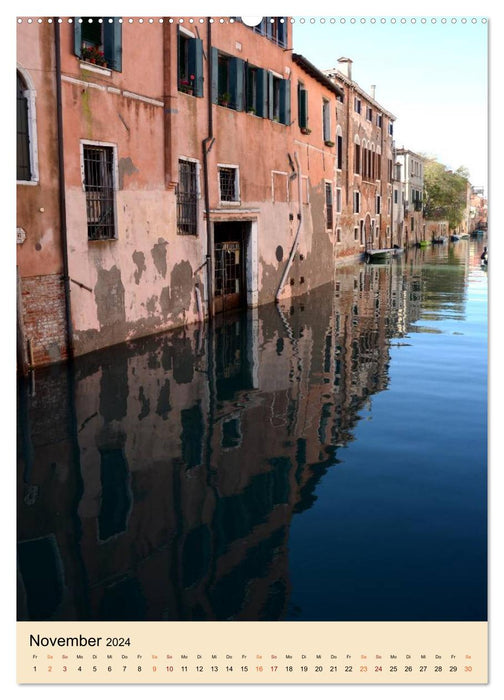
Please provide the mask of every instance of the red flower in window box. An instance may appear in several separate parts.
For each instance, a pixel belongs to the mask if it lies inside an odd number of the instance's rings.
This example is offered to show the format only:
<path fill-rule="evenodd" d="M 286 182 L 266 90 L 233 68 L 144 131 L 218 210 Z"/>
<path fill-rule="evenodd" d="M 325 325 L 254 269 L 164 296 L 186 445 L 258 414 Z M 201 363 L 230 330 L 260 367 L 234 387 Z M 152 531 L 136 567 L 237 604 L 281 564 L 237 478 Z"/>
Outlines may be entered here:
<path fill-rule="evenodd" d="M 104 67 L 107 67 L 107 62 L 104 55 L 103 51 L 101 51 L 99 47 L 95 46 L 82 46 L 81 56 L 82 60 Z"/>

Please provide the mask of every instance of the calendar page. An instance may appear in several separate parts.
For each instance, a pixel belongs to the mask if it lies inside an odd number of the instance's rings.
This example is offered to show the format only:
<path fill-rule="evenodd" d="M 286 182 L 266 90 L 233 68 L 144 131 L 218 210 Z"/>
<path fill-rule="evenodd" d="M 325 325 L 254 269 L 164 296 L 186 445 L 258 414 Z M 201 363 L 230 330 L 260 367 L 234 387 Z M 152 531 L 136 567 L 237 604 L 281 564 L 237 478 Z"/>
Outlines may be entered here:
<path fill-rule="evenodd" d="M 18 16 L 17 21 L 17 103 L 17 683 L 23 686 L 54 684 L 397 684 L 480 685 L 488 683 L 487 476 L 487 315 L 489 253 L 487 145 L 488 17 L 473 15 L 262 16 L 142 15 L 140 6 L 132 16 Z"/>

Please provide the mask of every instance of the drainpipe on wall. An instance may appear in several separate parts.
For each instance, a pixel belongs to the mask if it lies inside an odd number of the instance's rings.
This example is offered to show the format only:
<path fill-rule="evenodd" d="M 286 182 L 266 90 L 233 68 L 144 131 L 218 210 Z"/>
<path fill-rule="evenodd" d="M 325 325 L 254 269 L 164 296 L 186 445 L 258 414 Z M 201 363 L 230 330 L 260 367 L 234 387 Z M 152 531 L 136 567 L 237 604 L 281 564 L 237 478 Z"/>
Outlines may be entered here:
<path fill-rule="evenodd" d="M 285 269 L 283 274 L 275 297 L 275 301 L 278 302 L 281 294 L 295 254 L 298 246 L 298 243 L 303 221 L 302 206 L 302 191 L 301 168 L 297 153 L 298 152 L 294 152 L 294 158 L 297 166 L 298 188 L 299 211 L 298 214 L 298 225 L 295 237 Z"/>
<path fill-rule="evenodd" d="M 61 244 L 63 261 L 63 271 L 65 302 L 65 309 L 67 332 L 67 349 L 68 359 L 73 359 L 74 351 L 73 334 L 71 312 L 69 265 L 68 260 L 68 251 L 66 217 L 65 181 L 64 164 L 63 122 L 62 109 L 61 78 L 61 53 L 60 26 L 57 17 L 53 17 L 53 21 L 55 36 L 55 57 L 56 79 L 57 121 L 58 147 L 59 203 Z"/>
<path fill-rule="evenodd" d="M 207 67 L 208 85 L 207 94 L 208 116 L 208 135 L 202 142 L 203 158 L 204 194 L 206 214 L 207 246 L 206 262 L 207 276 L 208 316 L 211 319 L 214 315 L 213 269 L 212 261 L 213 259 L 213 231 L 210 219 L 209 173 L 208 170 L 208 154 L 211 148 L 214 139 L 213 134 L 212 83 L 212 63 L 211 24 L 207 19 Z"/>

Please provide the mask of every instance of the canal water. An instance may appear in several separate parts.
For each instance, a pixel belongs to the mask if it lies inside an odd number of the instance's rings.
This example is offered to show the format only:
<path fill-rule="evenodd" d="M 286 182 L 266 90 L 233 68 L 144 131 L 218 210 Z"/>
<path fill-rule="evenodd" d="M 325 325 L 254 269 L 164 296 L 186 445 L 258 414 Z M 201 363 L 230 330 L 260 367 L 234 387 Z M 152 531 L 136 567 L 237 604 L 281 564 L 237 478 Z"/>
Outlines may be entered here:
<path fill-rule="evenodd" d="M 487 272 L 480 267 L 481 242 L 464 239 L 458 243 L 411 251 L 382 265 L 355 264 L 338 267 L 335 282 L 278 308 L 272 305 L 216 319 L 213 328 L 195 326 L 136 341 L 80 358 L 72 365 L 52 366 L 19 383 L 18 405 L 18 620 L 486 620 L 486 490 Z"/>

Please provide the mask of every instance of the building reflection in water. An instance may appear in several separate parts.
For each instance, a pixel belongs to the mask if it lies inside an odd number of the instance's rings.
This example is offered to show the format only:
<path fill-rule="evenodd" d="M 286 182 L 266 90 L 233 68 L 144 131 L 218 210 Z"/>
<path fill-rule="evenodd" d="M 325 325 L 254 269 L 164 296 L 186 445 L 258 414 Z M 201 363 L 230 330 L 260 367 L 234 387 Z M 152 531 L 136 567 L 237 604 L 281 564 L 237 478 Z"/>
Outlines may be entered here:
<path fill-rule="evenodd" d="M 78 359 L 72 371 L 64 365 L 38 373 L 35 388 L 23 384 L 19 399 L 18 614 L 20 620 L 274 620 L 285 618 L 289 599 L 289 529 L 293 516 L 315 505 L 315 490 L 327 471 L 338 468 L 338 450 L 350 441 L 359 413 L 371 395 L 387 388 L 390 338 L 403 338 L 419 315 L 424 282 L 419 265 L 405 259 L 392 265 L 350 266 L 338 269 L 337 282 L 281 307 L 269 306 L 215 319 L 214 329 L 194 327 L 140 340 Z M 464 268 L 454 268 L 463 297 Z"/>

